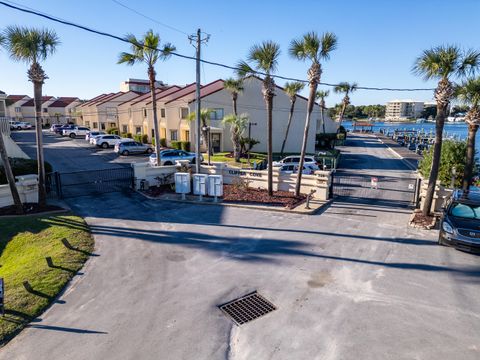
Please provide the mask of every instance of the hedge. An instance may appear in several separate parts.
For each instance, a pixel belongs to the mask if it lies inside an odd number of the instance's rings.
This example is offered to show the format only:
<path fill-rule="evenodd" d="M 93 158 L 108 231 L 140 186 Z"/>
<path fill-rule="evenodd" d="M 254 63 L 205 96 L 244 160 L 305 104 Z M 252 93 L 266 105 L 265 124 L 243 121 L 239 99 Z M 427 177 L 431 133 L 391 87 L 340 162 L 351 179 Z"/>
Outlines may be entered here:
<path fill-rule="evenodd" d="M 119 134 L 119 129 L 115 127 L 111 128 L 110 127 L 107 131 L 108 134 L 117 135 Z"/>
<path fill-rule="evenodd" d="M 180 150 L 181 148 L 181 141 L 171 141 L 171 148 Z"/>
<path fill-rule="evenodd" d="M 38 174 L 37 161 L 32 159 L 12 158 L 8 158 L 11 165 L 14 176 L 18 176 L 32 174 Z M 3 165 L 0 165 L 0 184 L 8 184 L 6 177 Z M 46 173 L 52 172 L 52 166 L 48 162 L 44 162 L 45 169 Z"/>
<path fill-rule="evenodd" d="M 147 144 L 148 142 L 148 135 L 144 134 L 142 137 L 142 143 Z"/>

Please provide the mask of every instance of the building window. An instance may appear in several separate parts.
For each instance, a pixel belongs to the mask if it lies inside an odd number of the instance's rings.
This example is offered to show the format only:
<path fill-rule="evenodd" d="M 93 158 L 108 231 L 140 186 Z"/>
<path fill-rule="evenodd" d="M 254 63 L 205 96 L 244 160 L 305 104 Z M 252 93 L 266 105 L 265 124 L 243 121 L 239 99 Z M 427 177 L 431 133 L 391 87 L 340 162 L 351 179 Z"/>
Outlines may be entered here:
<path fill-rule="evenodd" d="M 210 119 L 213 120 L 223 120 L 224 114 L 224 109 L 222 108 L 217 108 L 215 109 L 211 109 L 213 110 L 210 115 Z"/>
<path fill-rule="evenodd" d="M 128 125 L 122 125 L 122 131 L 123 133 L 127 133 L 128 131 Z"/>
<path fill-rule="evenodd" d="M 190 139 L 190 132 L 189 130 L 185 130 L 185 141 L 189 141 Z"/>
<path fill-rule="evenodd" d="M 143 115 L 146 119 L 147 115 L 147 109 L 145 108 L 143 108 Z"/>
<path fill-rule="evenodd" d="M 104 123 L 99 124 L 101 125 L 101 130 L 106 130 L 106 124 Z"/>
<path fill-rule="evenodd" d="M 47 113 L 48 111 L 48 109 L 46 108 L 44 108 L 42 109 L 44 113 Z"/>
<path fill-rule="evenodd" d="M 21 112 L 21 108 L 19 107 L 15 107 L 15 111 L 16 113 L 20 113 Z"/>
<path fill-rule="evenodd" d="M 189 109 L 184 107 L 183 106 L 180 110 L 181 114 L 181 119 L 187 119 L 189 114 Z"/>
<path fill-rule="evenodd" d="M 170 140 L 173 141 L 177 141 L 178 139 L 178 131 L 176 130 L 170 130 Z"/>
<path fill-rule="evenodd" d="M 165 108 L 163 108 L 160 110 L 161 118 L 165 118 L 166 117 L 166 113 Z"/>
<path fill-rule="evenodd" d="M 155 130 L 153 129 L 151 129 L 151 136 L 153 140 L 155 137 Z"/>
<path fill-rule="evenodd" d="M 93 128 L 96 129 L 98 128 L 98 123 L 97 122 L 93 122 Z"/>
<path fill-rule="evenodd" d="M 85 121 L 85 125 L 86 127 L 90 127 L 90 121 Z"/>
<path fill-rule="evenodd" d="M 115 122 L 111 122 L 110 124 L 109 122 L 109 127 L 114 128 L 116 127 L 116 123 Z"/>
<path fill-rule="evenodd" d="M 135 131 L 136 134 L 141 134 L 142 130 L 141 132 L 141 126 L 136 126 Z"/>

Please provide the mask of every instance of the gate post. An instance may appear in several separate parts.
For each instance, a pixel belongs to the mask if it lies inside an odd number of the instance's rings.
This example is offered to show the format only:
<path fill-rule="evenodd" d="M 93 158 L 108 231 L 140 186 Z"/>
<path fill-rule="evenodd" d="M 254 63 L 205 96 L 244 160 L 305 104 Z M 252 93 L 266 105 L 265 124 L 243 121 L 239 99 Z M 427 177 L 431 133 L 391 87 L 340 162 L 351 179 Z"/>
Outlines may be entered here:
<path fill-rule="evenodd" d="M 329 199 L 335 198 L 334 197 L 334 171 L 332 171 L 330 175 L 331 178 L 330 179 L 329 195 Z"/>
<path fill-rule="evenodd" d="M 416 209 L 418 209 L 420 204 L 420 197 L 421 183 L 421 179 L 419 176 L 416 180 L 414 196 L 414 204 Z"/>
<path fill-rule="evenodd" d="M 61 182 L 61 178 L 60 173 L 56 171 L 54 174 L 55 174 L 55 183 L 57 195 L 59 199 L 61 199 L 63 198 Z"/>

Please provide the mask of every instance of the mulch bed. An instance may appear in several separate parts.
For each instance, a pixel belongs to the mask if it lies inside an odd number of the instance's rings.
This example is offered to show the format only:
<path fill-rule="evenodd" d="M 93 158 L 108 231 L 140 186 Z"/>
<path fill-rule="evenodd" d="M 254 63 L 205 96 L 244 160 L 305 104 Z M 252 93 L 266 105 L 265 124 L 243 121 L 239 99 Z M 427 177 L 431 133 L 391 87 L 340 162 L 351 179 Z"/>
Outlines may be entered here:
<path fill-rule="evenodd" d="M 23 206 L 24 211 L 24 215 L 35 214 L 40 214 L 40 213 L 53 211 L 60 210 L 64 210 L 64 208 L 58 206 L 52 205 L 47 205 L 44 207 L 39 207 L 37 203 L 24 203 Z M 0 216 L 13 215 L 17 215 L 15 205 L 0 208 Z"/>
<path fill-rule="evenodd" d="M 176 193 L 172 189 L 171 185 L 162 185 L 158 186 L 150 186 L 148 190 L 142 191 L 147 195 L 153 197 L 158 197 L 164 194 L 171 193 Z"/>
<path fill-rule="evenodd" d="M 415 211 L 410 221 L 410 225 L 416 228 L 431 229 L 435 226 L 436 218 L 433 216 L 426 216 L 420 211 Z"/>
<path fill-rule="evenodd" d="M 267 190 L 261 189 L 247 188 L 247 189 L 233 185 L 224 185 L 223 192 L 223 202 L 239 203 L 264 205 L 284 207 L 291 209 L 306 201 L 306 196 L 303 194 L 296 198 L 293 193 L 284 191 L 275 191 L 273 196 L 269 197 Z"/>

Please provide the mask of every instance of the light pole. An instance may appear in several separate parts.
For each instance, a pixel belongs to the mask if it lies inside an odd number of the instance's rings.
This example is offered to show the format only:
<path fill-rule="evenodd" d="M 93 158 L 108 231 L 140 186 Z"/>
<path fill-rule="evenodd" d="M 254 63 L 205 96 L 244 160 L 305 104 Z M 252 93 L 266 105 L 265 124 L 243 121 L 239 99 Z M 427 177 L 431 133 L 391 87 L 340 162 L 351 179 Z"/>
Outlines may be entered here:
<path fill-rule="evenodd" d="M 249 148 L 247 153 L 248 159 L 248 163 L 250 167 L 250 147 L 251 131 L 251 126 L 255 126 L 258 124 L 256 123 L 249 122 L 248 125 L 248 137 L 249 145 L 248 143 Z"/>

